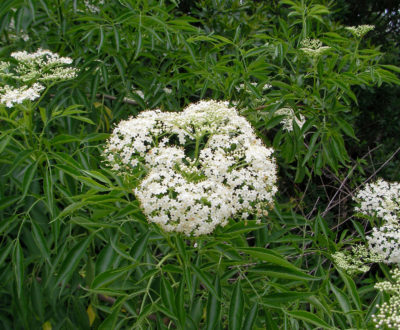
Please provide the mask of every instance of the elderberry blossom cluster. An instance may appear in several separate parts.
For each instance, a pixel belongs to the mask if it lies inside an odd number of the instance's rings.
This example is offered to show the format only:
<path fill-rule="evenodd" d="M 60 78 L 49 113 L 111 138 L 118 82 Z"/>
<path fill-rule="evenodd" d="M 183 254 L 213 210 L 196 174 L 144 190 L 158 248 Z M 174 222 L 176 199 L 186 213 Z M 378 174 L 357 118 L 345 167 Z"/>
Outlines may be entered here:
<path fill-rule="evenodd" d="M 15 52 L 10 55 L 18 61 L 18 65 L 15 69 L 14 79 L 20 80 L 24 82 L 37 81 L 44 82 L 66 80 L 75 78 L 78 70 L 75 68 L 64 66 L 72 63 L 72 59 L 68 57 L 62 57 L 48 50 L 39 49 L 34 53 L 29 53 L 25 51 Z"/>
<path fill-rule="evenodd" d="M 354 209 L 358 212 L 366 216 L 380 218 L 386 223 L 391 224 L 398 224 L 400 219 L 400 183 L 396 182 L 390 183 L 379 178 L 376 182 L 368 184 L 355 195 L 354 199 L 359 205 Z"/>
<path fill-rule="evenodd" d="M 382 255 L 373 251 L 369 250 L 365 245 L 352 246 L 351 253 L 343 252 L 337 252 L 332 255 L 334 261 L 336 265 L 350 275 L 367 272 L 370 268 L 369 264 L 379 262 L 381 262 L 383 259 Z"/>
<path fill-rule="evenodd" d="M 385 263 L 400 263 L 400 226 L 397 224 L 386 224 L 378 228 L 374 227 L 371 235 L 367 236 L 367 240 L 368 244 L 370 250 L 377 254 L 381 255 Z"/>
<path fill-rule="evenodd" d="M 0 103 L 5 105 L 10 108 L 15 104 L 20 104 L 24 102 L 22 101 L 28 100 L 32 101 L 40 97 L 40 93 L 44 90 L 45 87 L 35 82 L 31 87 L 25 86 L 18 88 L 14 88 L 7 85 L 3 87 L 0 87 Z"/>
<path fill-rule="evenodd" d="M 10 55 L 17 61 L 16 65 L 6 62 L 0 62 L 0 76 L 3 85 L 0 89 L 0 103 L 4 104 L 8 107 L 12 107 L 16 104 L 20 104 L 27 100 L 34 100 L 40 97 L 40 93 L 45 89 L 45 85 L 51 83 L 75 78 L 77 74 L 77 69 L 66 66 L 72 64 L 72 59 L 66 57 L 62 57 L 48 50 L 39 49 L 33 53 L 29 53 L 25 51 L 14 52 Z M 12 82 L 11 86 L 7 82 Z"/>
<path fill-rule="evenodd" d="M 366 184 L 363 189 L 358 191 L 354 198 L 358 205 L 355 207 L 355 211 L 361 216 L 378 220 L 381 226 L 372 228 L 372 232 L 366 236 L 366 246 L 354 248 L 351 253 L 345 254 L 341 252 L 337 252 L 332 256 L 336 265 L 350 274 L 358 272 L 364 272 L 369 270 L 368 263 L 381 262 L 389 264 L 400 262 L 400 183 L 396 182 L 387 182 L 379 178 L 376 182 Z"/>
<path fill-rule="evenodd" d="M 385 292 L 391 295 L 389 299 L 389 303 L 385 302 L 381 305 L 376 305 L 379 309 L 378 313 L 372 316 L 373 321 L 375 324 L 376 328 L 383 328 L 383 326 L 387 326 L 389 328 L 400 329 L 400 269 L 396 268 L 391 272 L 394 283 L 387 281 L 382 282 L 375 284 L 375 288 L 382 292 Z"/>
<path fill-rule="evenodd" d="M 374 227 L 371 234 L 367 238 L 368 245 L 370 250 L 381 255 L 385 263 L 396 263 L 400 262 L 400 183 L 396 182 L 389 183 L 379 178 L 376 182 L 368 184 L 353 197 L 359 203 L 355 210 L 364 216 L 380 219 L 381 227 Z"/>
<path fill-rule="evenodd" d="M 358 26 L 353 26 L 345 27 L 345 29 L 349 31 L 356 37 L 361 38 L 370 31 L 374 29 L 376 27 L 373 25 L 360 25 Z"/>
<path fill-rule="evenodd" d="M 166 231 L 175 231 L 190 236 L 197 236 L 211 233 L 217 226 L 225 226 L 230 218 L 258 219 L 267 214 L 266 209 L 272 205 L 276 190 L 276 164 L 272 155 L 273 150 L 264 146 L 247 120 L 225 102 L 203 101 L 196 104 L 192 104 L 179 113 L 156 110 L 142 112 L 136 117 L 121 122 L 114 130 L 104 151 L 105 158 L 112 169 L 122 174 L 132 174 L 145 168 L 147 175 L 134 191 L 148 220 L 157 224 Z"/>
<path fill-rule="evenodd" d="M 320 56 L 331 48 L 331 47 L 326 46 L 322 46 L 322 42 L 318 39 L 315 39 L 305 38 L 301 43 L 302 48 L 300 48 L 306 55 L 314 59 Z"/>

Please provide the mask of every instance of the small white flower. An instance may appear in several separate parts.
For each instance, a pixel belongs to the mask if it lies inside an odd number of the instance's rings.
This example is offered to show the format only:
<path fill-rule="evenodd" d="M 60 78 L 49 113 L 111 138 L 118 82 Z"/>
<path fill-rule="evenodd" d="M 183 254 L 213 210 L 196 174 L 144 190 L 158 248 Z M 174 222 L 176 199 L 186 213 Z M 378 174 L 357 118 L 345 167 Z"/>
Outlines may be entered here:
<path fill-rule="evenodd" d="M 32 101 L 40 97 L 40 93 L 45 87 L 35 82 L 31 87 L 25 86 L 19 88 L 15 88 L 8 86 L 0 87 L 0 103 L 4 104 L 8 107 L 12 107 L 16 104 L 20 104 L 27 99 Z"/>

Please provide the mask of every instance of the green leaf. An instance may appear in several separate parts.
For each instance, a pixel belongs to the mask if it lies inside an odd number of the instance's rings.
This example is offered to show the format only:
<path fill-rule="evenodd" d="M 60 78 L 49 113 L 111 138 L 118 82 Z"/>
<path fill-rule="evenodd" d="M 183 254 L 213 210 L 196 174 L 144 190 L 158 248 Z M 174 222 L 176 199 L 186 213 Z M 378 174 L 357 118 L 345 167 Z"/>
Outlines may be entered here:
<path fill-rule="evenodd" d="M 381 67 L 394 71 L 398 73 L 400 73 L 400 67 L 394 65 L 390 65 L 384 64 L 386 65 L 380 65 Z"/>
<path fill-rule="evenodd" d="M 91 178 L 82 176 L 80 176 L 80 175 L 75 177 L 78 181 L 83 183 L 88 186 L 96 190 L 101 191 L 107 191 L 111 189 L 99 183 Z"/>
<path fill-rule="evenodd" d="M 308 147 L 308 150 L 303 160 L 302 165 L 302 166 L 306 166 L 305 165 L 312 155 L 314 155 L 318 145 L 316 145 L 316 142 L 320 134 L 320 132 L 318 131 L 314 133 L 310 141 L 310 143 Z"/>
<path fill-rule="evenodd" d="M 176 308 L 174 292 L 171 285 L 165 278 L 166 277 L 162 277 L 161 280 L 161 299 L 165 307 L 175 316 L 176 314 Z"/>
<path fill-rule="evenodd" d="M 0 249 L 0 265 L 3 265 L 3 263 L 12 251 L 14 247 L 13 244 L 9 243 L 4 247 L 5 248 Z"/>
<path fill-rule="evenodd" d="M 242 324 L 244 305 L 244 299 L 240 281 L 239 279 L 236 283 L 232 293 L 230 301 L 229 316 L 229 329 L 242 329 Z"/>
<path fill-rule="evenodd" d="M 118 317 L 122 304 L 118 304 L 118 305 L 114 307 L 112 313 L 99 325 L 98 330 L 106 330 L 115 329 L 115 327 Z"/>
<path fill-rule="evenodd" d="M 357 288 L 352 278 L 349 277 L 349 276 L 339 269 L 337 270 L 341 277 L 347 288 L 347 290 L 352 298 L 353 302 L 354 302 L 357 309 L 361 311 L 362 309 L 362 305 L 361 300 L 358 293 Z"/>
<path fill-rule="evenodd" d="M 107 244 L 101 251 L 97 256 L 96 264 L 95 266 L 96 274 L 100 274 L 104 272 L 111 267 L 113 262 L 117 256 L 112 247 L 111 244 Z"/>
<path fill-rule="evenodd" d="M 8 144 L 11 139 L 10 135 L 7 135 L 1 139 L 0 144 L 0 154 L 1 154 Z"/>
<path fill-rule="evenodd" d="M 50 263 L 50 251 L 42 231 L 39 225 L 37 225 L 32 219 L 31 223 L 33 238 L 43 257 Z"/>
<path fill-rule="evenodd" d="M 221 293 L 220 280 L 217 274 L 214 281 L 215 295 L 211 290 L 208 297 L 207 311 L 206 318 L 206 328 L 207 330 L 211 330 L 218 329 L 220 322 L 221 318 L 220 313 L 221 315 L 221 303 L 219 298 Z"/>
<path fill-rule="evenodd" d="M 179 285 L 178 290 L 175 297 L 176 307 L 175 305 L 177 315 L 181 328 L 185 328 L 184 327 L 186 320 L 185 299 L 185 281 L 180 281 Z"/>
<path fill-rule="evenodd" d="M 90 242 L 92 241 L 94 234 L 93 233 L 87 237 L 74 245 L 74 246 L 71 250 L 67 252 L 67 257 L 64 259 L 59 271 L 56 282 L 60 284 L 63 289 L 67 283 L 67 282 L 72 276 L 75 270 L 82 259 Z"/>
<path fill-rule="evenodd" d="M 337 123 L 344 133 L 350 137 L 351 137 L 357 140 L 358 142 L 358 140 L 355 135 L 354 131 L 352 127 L 349 123 L 342 119 L 337 116 L 334 117 L 334 118 Z"/>
<path fill-rule="evenodd" d="M 255 247 L 243 248 L 240 247 L 239 250 L 246 253 L 255 258 L 261 261 L 264 261 L 275 264 L 292 269 L 297 270 L 298 270 L 298 268 L 289 262 L 280 255 L 277 253 L 269 249 Z"/>
<path fill-rule="evenodd" d="M 256 301 L 248 312 L 245 319 L 243 327 L 243 330 L 252 330 L 257 316 L 258 306 L 257 302 Z"/>
<path fill-rule="evenodd" d="M 38 167 L 38 162 L 36 161 L 28 166 L 24 174 L 23 180 L 22 183 L 22 191 L 21 200 L 23 200 L 27 194 L 33 179 L 36 173 L 37 165 Z"/>
<path fill-rule="evenodd" d="M 12 259 L 14 271 L 15 281 L 16 279 L 16 285 L 18 297 L 20 297 L 23 289 L 24 277 L 24 257 L 22 249 L 19 240 L 16 240 L 15 242 Z"/>
<path fill-rule="evenodd" d="M 20 164 L 24 162 L 24 160 L 28 158 L 31 155 L 32 151 L 31 149 L 27 150 L 24 150 L 18 153 L 13 160 L 11 166 L 8 171 L 5 175 L 6 176 L 10 175 Z"/>
<path fill-rule="evenodd" d="M 150 237 L 151 231 L 146 231 L 145 233 L 140 236 L 134 244 L 131 250 L 131 255 L 135 260 L 139 261 L 141 257 L 142 257 L 146 250 L 149 237 Z"/>
<path fill-rule="evenodd" d="M 54 213 L 54 201 L 53 182 L 51 168 L 52 167 L 48 166 L 45 171 L 43 181 L 43 185 L 44 195 L 46 200 L 46 204 L 49 211 L 52 216 Z"/>
<path fill-rule="evenodd" d="M 62 134 L 58 135 L 52 139 L 51 138 L 51 143 L 53 146 L 59 144 L 66 144 L 72 142 L 80 142 L 81 140 L 81 139 L 75 136 L 66 134 Z"/>
<path fill-rule="evenodd" d="M 352 324 L 352 317 L 349 313 L 351 310 L 351 305 L 349 300 L 347 296 L 339 289 L 330 282 L 329 284 L 330 284 L 331 289 L 335 296 L 337 301 L 339 304 L 349 323 Z"/>
<path fill-rule="evenodd" d="M 20 201 L 21 196 L 17 195 L 19 196 L 14 196 L 2 197 L 0 200 L 0 210 L 4 209 L 12 205 L 16 205 L 15 204 L 19 199 Z M 0 228 L 3 228 L 3 226 L 0 226 Z M 0 232 L 1 234 L 1 229 Z"/>
<path fill-rule="evenodd" d="M 285 304 L 301 299 L 305 299 L 315 294 L 311 292 L 278 292 L 280 293 L 275 293 L 267 295 L 263 297 L 262 298 L 262 302 L 267 305 L 269 306 L 276 307 L 280 305 Z"/>
<path fill-rule="evenodd" d="M 291 316 L 297 319 L 299 319 L 305 321 L 306 323 L 310 323 L 317 326 L 318 327 L 324 329 L 334 329 L 330 325 L 323 320 L 318 317 L 314 314 L 307 311 L 287 311 L 286 313 Z"/>
<path fill-rule="evenodd" d="M 264 274 L 267 276 L 274 277 L 279 279 L 302 280 L 308 281 L 313 280 L 319 280 L 321 279 L 307 274 L 298 270 L 280 266 L 276 266 L 261 264 L 263 265 L 257 265 L 253 267 L 248 269 L 249 272 L 255 272 Z"/>
<path fill-rule="evenodd" d="M 78 116 L 71 116 L 69 117 L 86 123 L 93 125 L 95 125 L 95 123 L 90 119 L 86 117 Z"/>
<path fill-rule="evenodd" d="M 249 220 L 247 221 L 242 221 L 235 223 L 232 225 L 228 225 L 224 227 L 221 231 L 222 232 L 217 234 L 224 236 L 232 237 L 245 233 L 259 229 L 265 227 L 265 224 L 261 223 L 259 223 L 255 220 Z"/>
<path fill-rule="evenodd" d="M 124 275 L 128 277 L 129 272 L 133 267 L 134 269 L 134 265 L 129 265 L 117 269 L 113 269 L 105 271 L 96 276 L 93 281 L 91 285 L 91 289 L 98 289 L 103 288 L 114 282 L 116 280 Z"/>
<path fill-rule="evenodd" d="M 212 284 L 208 277 L 207 277 L 201 269 L 196 266 L 192 264 L 191 263 L 191 267 L 196 275 L 200 280 L 207 288 L 217 300 L 220 300 L 220 296 L 218 293 L 218 288 L 215 288 Z"/>

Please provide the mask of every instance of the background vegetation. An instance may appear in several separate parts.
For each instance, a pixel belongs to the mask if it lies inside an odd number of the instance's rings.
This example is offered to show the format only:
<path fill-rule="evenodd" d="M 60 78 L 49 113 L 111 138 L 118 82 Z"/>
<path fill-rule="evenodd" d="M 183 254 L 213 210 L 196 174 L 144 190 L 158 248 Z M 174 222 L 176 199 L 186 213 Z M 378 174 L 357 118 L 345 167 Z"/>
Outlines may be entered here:
<path fill-rule="evenodd" d="M 333 265 L 331 254 L 363 239 L 370 228 L 368 221 L 353 218 L 351 195 L 362 183 L 382 174 L 387 180 L 398 180 L 399 116 L 398 45 L 395 41 L 399 26 L 399 6 L 389 2 L 360 7 L 356 1 L 293 0 L 271 1 L 141 1 L 5 0 L 0 3 L 0 57 L 10 62 L 10 53 L 19 50 L 35 51 L 40 47 L 72 58 L 79 71 L 78 78 L 52 86 L 32 114 L 30 122 L 19 112 L 4 106 L 0 108 L 0 322 L 3 329 L 82 329 L 169 328 L 192 329 L 279 329 L 348 328 L 365 329 L 373 327 L 371 316 L 386 297 L 373 288 L 378 278 L 389 278 L 387 265 L 379 265 L 363 276 L 351 278 Z M 275 148 L 280 174 L 277 203 L 260 225 L 252 221 L 230 224 L 211 235 L 198 239 L 166 234 L 145 219 L 132 192 L 132 183 L 117 176 L 102 163 L 101 151 L 113 125 L 146 109 L 160 108 L 165 111 L 179 111 L 186 105 L 201 99 L 227 100 L 235 104 L 252 123 L 265 143 Z M 303 126 L 294 125 L 293 131 L 284 131 L 275 112 L 282 107 L 290 107 L 307 119 Z M 300 49 L 305 38 L 317 38 L 331 48 L 319 57 L 309 57 Z M 376 29 L 360 40 L 343 27 L 356 24 L 376 24 Z"/>

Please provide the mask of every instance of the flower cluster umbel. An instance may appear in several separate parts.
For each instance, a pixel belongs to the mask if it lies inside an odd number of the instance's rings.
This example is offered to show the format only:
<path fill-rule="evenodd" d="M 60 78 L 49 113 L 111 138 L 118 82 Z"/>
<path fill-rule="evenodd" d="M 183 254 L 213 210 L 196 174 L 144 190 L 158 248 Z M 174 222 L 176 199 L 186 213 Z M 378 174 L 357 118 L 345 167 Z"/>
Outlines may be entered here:
<path fill-rule="evenodd" d="M 34 100 L 40 97 L 40 93 L 44 90 L 46 85 L 59 81 L 67 80 L 75 78 L 77 74 L 77 69 L 66 66 L 72 64 L 72 59 L 66 57 L 62 57 L 48 50 L 39 49 L 33 53 L 29 53 L 25 51 L 14 52 L 10 55 L 17 61 L 16 65 L 6 62 L 0 62 L 0 78 L 5 82 L 13 81 L 12 85 L 4 84 L 0 89 L 0 103 L 4 104 L 8 107 L 12 107 L 16 104 L 19 104 L 26 100 Z"/>
<path fill-rule="evenodd" d="M 379 307 L 379 312 L 371 317 L 376 324 L 376 328 L 381 328 L 385 325 L 390 328 L 400 329 L 400 268 L 396 268 L 390 272 L 394 280 L 394 284 L 388 281 L 385 281 L 375 284 L 375 288 L 382 292 L 385 292 L 391 295 L 389 302 L 385 302 L 379 306 L 378 304 L 377 307 Z"/>
<path fill-rule="evenodd" d="M 136 117 L 121 122 L 114 130 L 108 142 L 104 152 L 106 160 L 112 168 L 122 174 L 132 174 L 144 168 L 148 174 L 134 191 L 148 220 L 159 225 L 166 231 L 174 231 L 183 233 L 188 236 L 197 236 L 211 233 L 218 225 L 223 226 L 227 224 L 229 218 L 258 219 L 267 214 L 266 210 L 273 202 L 273 197 L 276 192 L 276 164 L 272 156 L 273 150 L 264 146 L 247 120 L 225 102 L 208 101 L 190 105 L 180 113 L 156 110 L 142 112 Z"/>
<path fill-rule="evenodd" d="M 376 27 L 373 25 L 360 25 L 358 26 L 353 26 L 345 27 L 345 29 L 349 31 L 356 37 L 361 38 L 370 31 L 374 29 Z"/>
<path fill-rule="evenodd" d="M 350 275 L 362 272 L 367 272 L 370 268 L 369 263 L 381 262 L 384 258 L 379 254 L 369 250 L 365 245 L 357 245 L 352 247 L 351 253 L 337 252 L 332 255 L 334 261 L 336 265 Z"/>
<path fill-rule="evenodd" d="M 381 220 L 382 226 L 378 228 L 373 228 L 371 236 L 367 236 L 368 245 L 370 250 L 381 255 L 386 263 L 400 263 L 400 183 L 396 182 L 389 183 L 379 178 L 376 182 L 368 184 L 356 194 L 355 199 L 358 203 L 356 210 L 360 214 L 367 217 L 377 218 Z"/>
<path fill-rule="evenodd" d="M 305 38 L 301 43 L 302 48 L 300 48 L 306 55 L 312 58 L 316 58 L 320 56 L 331 48 L 331 47 L 327 46 L 323 46 L 321 41 L 318 39 Z"/>
<path fill-rule="evenodd" d="M 342 256 L 343 253 L 339 252 L 332 256 L 337 266 L 352 274 L 356 272 L 364 272 L 369 270 L 369 266 L 364 263 L 380 262 L 384 262 L 388 264 L 400 263 L 400 183 L 396 182 L 387 182 L 379 178 L 377 181 L 364 186 L 364 188 L 358 191 L 354 198 L 358 205 L 355 209 L 360 216 L 379 222 L 381 226 L 372 228 L 372 233 L 366 237 L 367 245 L 361 248 L 364 252 L 360 257 L 353 248 L 353 255 Z M 400 270 L 396 268 L 392 272 L 395 284 L 386 281 L 376 284 L 375 288 L 391 294 L 389 301 L 377 306 L 380 311 L 372 317 L 378 329 L 385 325 L 391 328 L 400 329 Z"/>

